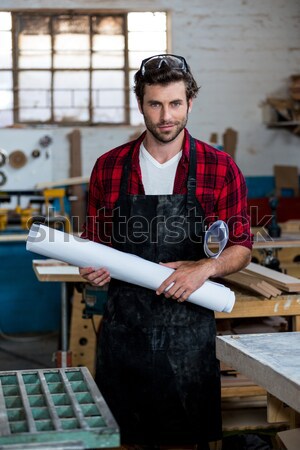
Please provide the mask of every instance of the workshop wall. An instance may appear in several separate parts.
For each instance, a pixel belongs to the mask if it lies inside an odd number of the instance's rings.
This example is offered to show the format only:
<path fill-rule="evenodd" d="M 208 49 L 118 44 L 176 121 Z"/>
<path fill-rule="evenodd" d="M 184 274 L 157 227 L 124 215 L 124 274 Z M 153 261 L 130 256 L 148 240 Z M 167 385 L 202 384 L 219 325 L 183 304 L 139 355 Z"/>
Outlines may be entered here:
<path fill-rule="evenodd" d="M 272 176 L 274 164 L 299 165 L 300 138 L 283 129 L 269 129 L 263 124 L 261 104 L 269 96 L 284 96 L 288 95 L 289 76 L 299 72 L 300 62 L 300 0 L 188 0 L 184 2 L 180 0 L 148 0 L 141 2 L 137 0 L 108 0 L 104 1 L 90 0 L 1 0 L 0 10 L 35 9 L 43 8 L 52 9 L 76 9 L 157 10 L 166 10 L 170 12 L 171 26 L 170 51 L 186 57 L 201 87 L 200 96 L 196 99 L 189 121 L 188 128 L 194 136 L 208 142 L 212 133 L 217 133 L 222 144 L 222 135 L 227 127 L 233 127 L 238 133 L 238 142 L 236 160 L 246 176 Z M 83 175 L 89 175 L 96 158 L 109 149 L 131 138 L 141 127 L 105 127 L 81 128 L 82 142 Z M 69 177 L 69 147 L 68 134 L 72 130 L 65 128 L 44 128 L 43 133 L 51 135 L 52 180 Z M 36 145 L 37 131 L 33 130 L 6 129 L 0 129 L 0 143 L 10 137 L 10 147 L 18 148 L 21 133 L 24 146 L 32 148 Z"/>

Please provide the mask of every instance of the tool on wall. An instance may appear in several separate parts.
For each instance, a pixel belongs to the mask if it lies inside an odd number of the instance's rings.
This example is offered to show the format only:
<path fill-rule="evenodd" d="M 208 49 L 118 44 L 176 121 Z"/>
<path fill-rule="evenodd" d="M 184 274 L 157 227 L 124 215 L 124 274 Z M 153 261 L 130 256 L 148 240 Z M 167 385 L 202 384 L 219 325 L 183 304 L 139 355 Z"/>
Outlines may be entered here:
<path fill-rule="evenodd" d="M 0 167 L 2 167 L 6 164 L 8 156 L 8 154 L 6 150 L 2 149 L 0 149 Z"/>
<path fill-rule="evenodd" d="M 0 167 L 3 167 L 6 163 L 8 158 L 8 154 L 6 150 L 2 149 L 0 149 Z M 7 180 L 7 177 L 4 171 L 1 170 L 0 173 L 0 187 L 6 184 Z"/>
<path fill-rule="evenodd" d="M 27 223 L 32 216 L 43 215 L 47 201 L 53 203 L 54 208 L 59 201 L 53 198 L 47 199 L 43 194 L 43 190 L 36 188 L 36 185 L 40 180 L 51 179 L 52 171 L 51 149 L 52 139 L 50 135 L 39 134 L 37 141 L 32 143 L 30 147 L 27 146 L 27 136 L 20 136 L 18 142 L 13 143 L 9 140 L 0 143 L 0 188 L 1 230 L 11 229 L 13 232 L 20 227 L 22 229 L 27 229 Z M 2 206 L 3 201 L 7 204 Z"/>
<path fill-rule="evenodd" d="M 20 168 L 24 167 L 27 162 L 27 157 L 25 153 L 21 150 L 15 150 L 9 154 L 9 158 L 8 158 L 10 166 L 16 169 L 20 169 Z"/>
<path fill-rule="evenodd" d="M 40 147 L 46 148 L 52 144 L 52 138 L 50 136 L 46 135 L 44 136 L 39 139 L 39 144 L 42 146 Z"/>
<path fill-rule="evenodd" d="M 47 135 L 46 135 L 39 139 L 39 144 L 41 147 L 46 149 L 46 154 L 45 152 L 46 158 L 49 158 L 49 153 L 47 149 L 51 145 L 53 141 L 51 137 Z"/>
<path fill-rule="evenodd" d="M 36 158 L 40 157 L 41 153 L 39 149 L 36 149 L 32 150 L 31 154 L 32 158 Z"/>
<path fill-rule="evenodd" d="M 6 185 L 5 184 L 7 180 L 7 178 L 4 172 L 2 171 L 0 171 L 0 186 Z"/>

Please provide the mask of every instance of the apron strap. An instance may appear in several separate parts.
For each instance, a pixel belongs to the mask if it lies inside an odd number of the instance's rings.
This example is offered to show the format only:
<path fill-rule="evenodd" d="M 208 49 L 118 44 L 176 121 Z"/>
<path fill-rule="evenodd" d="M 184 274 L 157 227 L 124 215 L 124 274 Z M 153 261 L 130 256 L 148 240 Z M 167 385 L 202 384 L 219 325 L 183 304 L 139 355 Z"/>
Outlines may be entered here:
<path fill-rule="evenodd" d="M 187 184 L 187 209 L 190 210 L 194 208 L 195 208 L 196 186 L 196 163 L 197 165 L 196 156 L 196 147 L 195 140 L 191 135 L 190 138 L 190 153 L 189 170 Z"/>

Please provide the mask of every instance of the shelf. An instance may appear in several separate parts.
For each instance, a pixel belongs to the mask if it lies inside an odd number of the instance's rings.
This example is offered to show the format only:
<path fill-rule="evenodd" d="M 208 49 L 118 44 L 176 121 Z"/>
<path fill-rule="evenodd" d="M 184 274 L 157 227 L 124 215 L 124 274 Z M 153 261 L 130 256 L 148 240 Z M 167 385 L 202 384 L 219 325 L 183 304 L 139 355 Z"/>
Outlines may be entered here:
<path fill-rule="evenodd" d="M 284 122 L 271 122 L 266 124 L 267 126 L 271 128 L 274 127 L 291 127 L 300 126 L 300 122 L 291 122 L 288 121 Z"/>
<path fill-rule="evenodd" d="M 297 135 L 300 135 L 300 104 L 298 101 L 294 101 L 290 99 L 282 99 L 268 98 L 262 105 L 263 123 L 269 128 L 284 128 L 288 129 Z"/>

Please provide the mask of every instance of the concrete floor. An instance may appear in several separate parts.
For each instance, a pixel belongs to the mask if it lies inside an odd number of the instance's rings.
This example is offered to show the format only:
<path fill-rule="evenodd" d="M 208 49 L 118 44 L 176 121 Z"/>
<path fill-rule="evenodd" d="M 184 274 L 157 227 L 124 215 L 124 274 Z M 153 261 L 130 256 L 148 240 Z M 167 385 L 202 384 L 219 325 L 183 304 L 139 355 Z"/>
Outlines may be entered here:
<path fill-rule="evenodd" d="M 0 334 L 0 371 L 23 370 L 29 369 L 52 368 L 56 366 L 54 356 L 59 347 L 59 332 L 52 332 L 54 333 L 34 334 L 10 335 Z"/>

